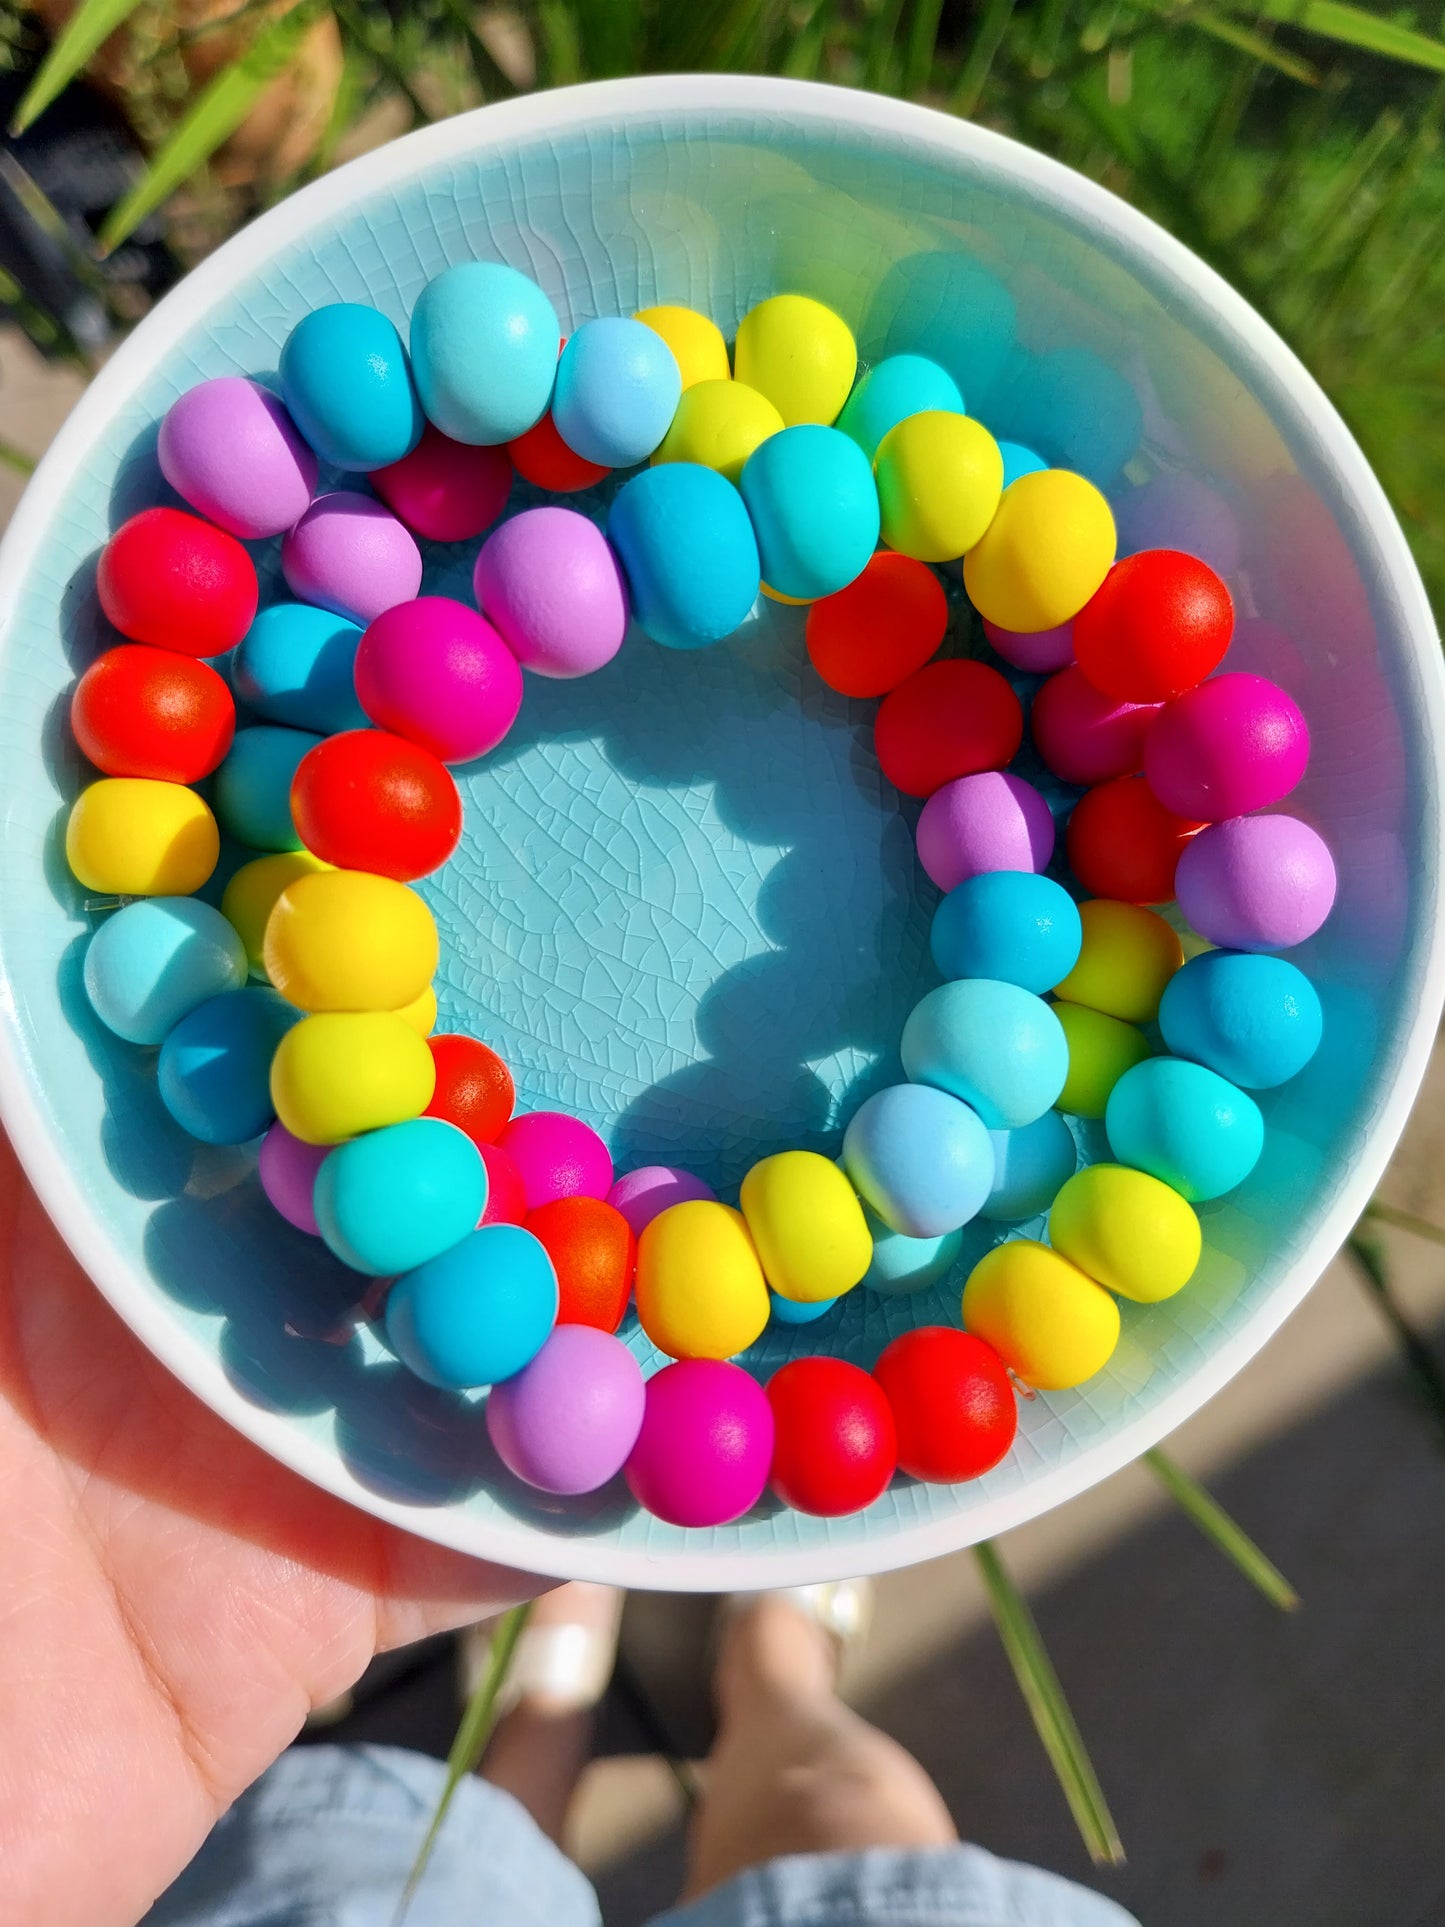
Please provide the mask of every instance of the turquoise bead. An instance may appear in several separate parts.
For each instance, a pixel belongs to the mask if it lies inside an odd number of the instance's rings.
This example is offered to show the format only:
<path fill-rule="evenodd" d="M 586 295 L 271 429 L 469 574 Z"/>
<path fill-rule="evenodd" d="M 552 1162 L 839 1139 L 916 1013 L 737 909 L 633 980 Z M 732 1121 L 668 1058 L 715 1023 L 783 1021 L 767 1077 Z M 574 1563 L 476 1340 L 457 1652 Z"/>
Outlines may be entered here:
<path fill-rule="evenodd" d="M 984 978 L 1010 983 L 1037 994 L 1053 989 L 1076 966 L 1082 943 L 1082 922 L 1075 902 L 1061 885 L 1044 875 L 1007 870 L 985 872 L 968 878 L 946 894 L 935 911 L 930 934 L 931 951 L 940 973 L 947 979 Z"/>
<path fill-rule="evenodd" d="M 290 852 L 303 847 L 291 814 L 291 788 L 299 762 L 324 739 L 318 734 L 271 724 L 259 724 L 239 730 L 215 777 L 215 814 L 223 830 L 236 841 L 258 852 Z"/>
<path fill-rule="evenodd" d="M 561 335 L 555 308 L 538 285 L 516 269 L 494 262 L 465 262 L 444 271 L 424 287 L 413 312 L 410 334 L 413 370 L 425 414 L 444 435 L 468 445 L 494 445 L 510 441 L 532 427 L 547 410 L 556 373 Z"/>
<path fill-rule="evenodd" d="M 1250 1174 L 1262 1153 L 1264 1137 L 1263 1118 L 1254 1100 L 1210 1069 L 1172 1057 L 1154 1057 L 1133 1067 L 1113 1086 L 1105 1114 L 1105 1130 L 1117 1160 L 1158 1178 L 1192 1203 L 1206 1202 L 1235 1188 Z"/>
<path fill-rule="evenodd" d="M 869 459 L 855 441 L 838 429 L 811 423 L 789 427 L 762 442 L 745 463 L 739 484 L 756 534 L 763 582 L 778 593 L 799 600 L 812 600 L 838 592 L 861 573 L 878 542 L 880 523 L 878 499 Z"/>
<path fill-rule="evenodd" d="M 925 1084 L 894 1085 L 868 1098 L 849 1123 L 843 1139 L 842 1163 L 861 1200 L 892 1230 L 914 1238 L 935 1237 L 959 1228 L 976 1216 L 993 1185 L 993 1153 L 988 1133 L 975 1111 L 955 1097 Z"/>
<path fill-rule="evenodd" d="M 1002 487 L 1006 488 L 1023 475 L 1043 471 L 1049 464 L 1035 451 L 1016 442 L 1000 441 L 998 445 L 1004 466 Z"/>
<path fill-rule="evenodd" d="M 631 467 L 647 459 L 663 441 L 675 413 L 681 392 L 681 374 L 671 350 L 658 334 L 642 322 L 620 317 L 604 317 L 584 322 L 567 341 L 557 367 L 552 407 L 553 422 L 565 443 L 585 459 L 608 468 Z"/>
<path fill-rule="evenodd" d="M 175 1121 L 192 1136 L 211 1144 L 240 1144 L 261 1136 L 275 1119 L 270 1093 L 270 1067 L 277 1045 L 303 1014 L 266 986 L 253 986 L 224 992 L 191 1011 L 167 1036 L 158 1059 L 158 1087 L 163 1102 Z"/>
<path fill-rule="evenodd" d="M 376 309 L 360 304 L 336 303 L 311 311 L 291 330 L 279 357 L 279 374 L 285 404 L 302 435 L 323 461 L 348 472 L 369 472 L 403 459 L 418 443 L 425 424 L 403 345 L 395 326 Z"/>
<path fill-rule="evenodd" d="M 612 502 L 606 532 L 622 565 L 635 621 L 653 640 L 678 650 L 708 646 L 731 634 L 743 622 L 757 600 L 760 579 L 758 549 L 748 514 L 736 489 L 720 473 L 695 463 L 666 463 L 641 472 L 626 483 Z"/>
<path fill-rule="evenodd" d="M 832 1309 L 838 1300 L 834 1298 L 811 1301 L 795 1301 L 770 1291 L 769 1296 L 771 1321 L 776 1324 L 794 1326 L 810 1324 Z"/>
<path fill-rule="evenodd" d="M 1064 1183 L 1075 1174 L 1079 1158 L 1075 1140 L 1064 1118 L 1052 1108 L 1029 1124 L 1016 1129 L 991 1133 L 995 1164 L 994 1185 L 979 1215 L 989 1221 L 1011 1224 L 1021 1224 L 1047 1211 Z"/>
<path fill-rule="evenodd" d="M 216 995 L 244 986 L 248 972 L 246 954 L 238 934 L 218 910 L 193 897 L 157 897 L 128 903 L 100 926 L 87 947 L 84 966 L 84 988 L 97 1015 L 110 1030 L 134 1045 L 158 1045 L 189 1012 Z"/>
<path fill-rule="evenodd" d="M 388 1276 L 420 1266 L 458 1243 L 477 1227 L 488 1199 L 486 1169 L 474 1142 L 460 1129 L 440 1119 L 422 1117 L 369 1132 L 332 1150 L 323 1161 L 314 1188 L 314 1210 L 322 1237 L 342 1262 L 367 1275 Z"/>
<path fill-rule="evenodd" d="M 915 354 L 902 354 L 884 358 L 865 373 L 855 386 L 834 425 L 857 443 L 871 462 L 880 442 L 897 423 L 916 413 L 928 411 L 966 413 L 963 397 L 954 378 L 936 362 Z"/>
<path fill-rule="evenodd" d="M 402 1362 L 431 1384 L 454 1389 L 474 1389 L 513 1377 L 537 1354 L 556 1322 L 558 1287 L 553 1265 L 539 1239 L 521 1227 L 499 1223 L 480 1228 L 444 1253 L 399 1277 L 388 1295 L 384 1322 L 388 1341 Z"/>
<path fill-rule="evenodd" d="M 355 695 L 354 662 L 363 631 L 357 624 L 321 608 L 297 602 L 281 602 L 260 610 L 230 661 L 231 682 L 236 695 L 264 720 L 327 735 L 369 726 L 369 720 Z"/>
<path fill-rule="evenodd" d="M 930 1289 L 942 1282 L 960 1260 L 963 1243 L 962 1229 L 927 1238 L 914 1238 L 892 1231 L 865 1205 L 865 1218 L 874 1241 L 871 1265 L 861 1282 L 862 1286 L 882 1296 L 903 1296 Z"/>
<path fill-rule="evenodd" d="M 1297 1075 L 1318 1050 L 1324 1025 L 1320 1000 L 1308 977 L 1289 961 L 1275 956 L 1214 950 L 1195 957 L 1173 976 L 1165 990 L 1157 1018 L 1167 1046 L 1174 1055 L 1196 1060 L 1246 1090 L 1273 1088 Z"/>
<path fill-rule="evenodd" d="M 905 1022 L 901 1043 L 903 1067 L 910 1081 L 934 1085 L 972 1106 L 989 1130 L 1014 1129 L 1032 1122 L 1052 1106 L 1063 1089 L 1068 1070 L 1068 1048 L 1063 1029 L 1052 1009 L 1036 996 L 1013 984 L 974 978 L 944 985 L 922 998 Z"/>

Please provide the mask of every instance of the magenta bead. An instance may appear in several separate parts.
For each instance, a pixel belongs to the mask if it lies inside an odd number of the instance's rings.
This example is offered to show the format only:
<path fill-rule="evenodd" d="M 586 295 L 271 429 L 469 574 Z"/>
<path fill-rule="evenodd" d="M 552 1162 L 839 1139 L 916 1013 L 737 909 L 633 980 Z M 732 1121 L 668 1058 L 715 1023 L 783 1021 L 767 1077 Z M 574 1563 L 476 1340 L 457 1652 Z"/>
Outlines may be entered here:
<path fill-rule="evenodd" d="M 1263 809 L 1285 798 L 1301 780 L 1308 764 L 1310 739 L 1303 713 L 1284 689 L 1261 675 L 1230 672 L 1207 681 L 1168 704 L 1149 737 L 1143 765 L 1151 789 L 1166 809 L 1189 820 L 1215 822 Z"/>
<path fill-rule="evenodd" d="M 1037 692 L 1029 715 L 1032 739 L 1045 765 L 1061 779 L 1075 785 L 1092 786 L 1119 776 L 1136 773 L 1143 765 L 1146 738 L 1163 705 L 1120 702 L 1099 692 L 1075 665 L 1054 674 Z"/>
<path fill-rule="evenodd" d="M 481 535 L 504 512 L 514 472 L 506 450 L 500 446 L 472 446 L 453 441 L 428 422 L 418 446 L 398 461 L 371 473 L 368 480 L 395 515 L 415 533 L 429 540 L 448 542 L 472 540 Z"/>
<path fill-rule="evenodd" d="M 295 1228 L 314 1236 L 320 1236 L 312 1200 L 316 1176 L 330 1146 L 307 1144 L 296 1138 L 279 1121 L 272 1124 L 261 1143 L 258 1158 L 258 1173 L 263 1190 L 276 1211 Z"/>
<path fill-rule="evenodd" d="M 645 1408 L 645 1386 L 640 1367 L 625 1344 L 606 1332 L 584 1325 L 558 1325 L 523 1370 L 491 1389 L 486 1406 L 486 1427 L 499 1457 L 515 1476 L 531 1486 L 558 1496 L 596 1491 L 621 1471 L 638 1439 Z"/>
<path fill-rule="evenodd" d="M 1313 829 L 1295 817 L 1277 814 L 1233 818 L 1204 829 L 1187 844 L 1176 871 L 1176 895 L 1180 911 L 1199 935 L 1220 948 L 1248 951 L 1281 951 L 1303 942 L 1323 925 L 1334 903 L 1337 871 L 1327 846 Z"/>
<path fill-rule="evenodd" d="M 1012 632 L 984 619 L 983 625 L 986 636 L 997 653 L 1012 666 L 1030 673 L 1048 673 L 1067 667 L 1074 659 L 1072 622 L 1039 632 Z"/>
<path fill-rule="evenodd" d="M 526 669 L 551 678 L 570 678 L 588 674 L 611 660 L 621 646 L 628 619 L 627 596 L 616 557 L 602 532 L 586 516 L 560 506 L 541 506 L 508 519 L 483 545 L 474 569 L 474 589 L 478 603 Z"/>
<path fill-rule="evenodd" d="M 528 1212 L 561 1197 L 584 1195 L 605 1201 L 614 1179 L 611 1156 L 599 1135 L 579 1119 L 559 1112 L 534 1112 L 513 1117 L 497 1138 L 498 1147 L 513 1161 L 524 1186 Z"/>
<path fill-rule="evenodd" d="M 350 491 L 338 491 L 318 497 L 284 539 L 281 564 L 287 585 L 298 599 L 326 608 L 364 626 L 390 607 L 415 597 L 421 585 L 422 561 L 415 540 L 399 520 L 374 498 Z"/>
<path fill-rule="evenodd" d="M 256 382 L 236 375 L 201 382 L 174 402 L 162 421 L 156 450 L 164 479 L 201 515 L 240 539 L 263 539 L 286 532 L 307 512 L 317 483 L 318 463 L 280 399 Z"/>
<path fill-rule="evenodd" d="M 1051 858 L 1055 839 L 1054 822 L 1047 802 L 1031 784 L 1007 772 L 991 771 L 961 777 L 939 788 L 925 804 L 917 826 L 917 850 L 924 869 L 933 882 L 946 892 L 973 875 L 1000 870 L 1043 872 Z"/>
<path fill-rule="evenodd" d="M 655 1165 L 640 1168 L 616 1179 L 606 1200 L 624 1216 L 636 1236 L 640 1236 L 647 1224 L 672 1205 L 688 1201 L 717 1201 L 713 1189 L 694 1175 L 680 1168 Z"/>
<path fill-rule="evenodd" d="M 357 649 L 354 668 L 356 695 L 367 716 L 378 726 L 422 745 L 445 763 L 463 763 L 483 755 L 503 740 L 517 717 L 523 694 L 523 676 L 514 656 L 490 624 L 468 606 L 445 597 L 429 596 L 399 604 L 381 614 L 368 626 Z"/>
<path fill-rule="evenodd" d="M 688 1359 L 669 1365 L 647 1381 L 645 1411 L 639 1436 L 625 1469 L 628 1486 L 639 1504 L 656 1517 L 678 1526 L 707 1527 L 729 1523 L 746 1513 L 760 1498 L 769 1474 L 774 1440 L 773 1414 L 764 1390 L 740 1367 L 724 1360 Z"/>

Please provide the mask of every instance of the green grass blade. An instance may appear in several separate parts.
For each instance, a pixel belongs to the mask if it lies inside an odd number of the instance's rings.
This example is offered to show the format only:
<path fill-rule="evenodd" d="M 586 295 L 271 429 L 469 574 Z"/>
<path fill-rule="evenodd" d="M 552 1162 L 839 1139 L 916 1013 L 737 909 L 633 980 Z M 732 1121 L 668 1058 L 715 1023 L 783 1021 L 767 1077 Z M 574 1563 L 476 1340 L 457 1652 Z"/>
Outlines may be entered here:
<path fill-rule="evenodd" d="M 7 441 L 0 437 L 0 466 L 4 466 L 21 475 L 28 476 L 33 473 L 36 465 L 35 460 Z"/>
<path fill-rule="evenodd" d="M 477 33 L 469 8 L 462 0 L 442 0 L 444 11 L 462 37 L 477 85 L 486 101 L 510 97 L 517 91 Z"/>
<path fill-rule="evenodd" d="M 975 29 L 973 41 L 949 102 L 950 110 L 962 117 L 971 116 L 976 110 L 1013 15 L 1016 0 L 987 0 Z"/>
<path fill-rule="evenodd" d="M 1258 1546 L 1207 1491 L 1164 1452 L 1156 1448 L 1146 1452 L 1142 1458 L 1189 1520 L 1273 1606 L 1286 1613 L 1299 1608 L 1300 1596 Z"/>
<path fill-rule="evenodd" d="M 1337 0 L 1255 0 L 1252 8 L 1258 15 L 1397 62 L 1445 73 L 1445 42 L 1384 17 Z"/>
<path fill-rule="evenodd" d="M 1181 17 L 1196 29 L 1251 56 L 1255 60 L 1304 85 L 1318 88 L 1320 80 L 1319 70 L 1306 60 L 1279 48 L 1264 35 L 1208 8 L 1193 8 Z"/>
<path fill-rule="evenodd" d="M 9 133 L 13 138 L 29 127 L 85 67 L 100 46 L 136 9 L 140 0 L 83 0 L 62 29 L 23 96 L 10 123 Z"/>
<path fill-rule="evenodd" d="M 1391 1328 L 1418 1388 L 1437 1423 L 1445 1431 L 1445 1377 L 1432 1349 L 1400 1308 L 1393 1292 L 1383 1251 L 1377 1238 L 1358 1226 L 1345 1243 Z"/>
<path fill-rule="evenodd" d="M 457 1788 L 477 1767 L 499 1716 L 500 1695 L 508 1677 L 517 1645 L 531 1612 L 530 1600 L 507 1611 L 496 1622 L 488 1653 L 486 1667 L 465 1709 L 446 1761 L 446 1776 L 441 1795 L 411 1869 L 395 1917 L 395 1927 L 404 1919 L 427 1867 L 431 1854 Z"/>
<path fill-rule="evenodd" d="M 942 10 L 943 0 L 915 0 L 905 45 L 901 92 L 910 97 L 927 88 L 932 70 Z"/>
<path fill-rule="evenodd" d="M 319 0 L 306 0 L 262 29 L 242 55 L 215 75 L 153 158 L 145 173 L 107 215 L 99 237 L 99 251 L 107 255 L 202 167 L 245 118 L 261 94 L 290 63 L 321 10 Z"/>
<path fill-rule="evenodd" d="M 1028 1605 L 1006 1571 L 992 1542 L 982 1541 L 974 1549 L 999 1634 L 1025 1702 L 1092 1861 L 1099 1865 L 1123 1865 L 1124 1853 L 1117 1829 L 1081 1736 Z"/>

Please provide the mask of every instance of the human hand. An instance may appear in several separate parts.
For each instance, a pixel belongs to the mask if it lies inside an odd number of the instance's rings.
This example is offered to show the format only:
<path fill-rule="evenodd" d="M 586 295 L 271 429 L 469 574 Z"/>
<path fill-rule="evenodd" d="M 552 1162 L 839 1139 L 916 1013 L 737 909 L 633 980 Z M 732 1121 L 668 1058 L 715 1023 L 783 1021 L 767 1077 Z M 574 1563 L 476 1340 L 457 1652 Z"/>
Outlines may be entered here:
<path fill-rule="evenodd" d="M 414 1539 L 307 1484 L 227 1427 L 144 1350 L 85 1278 L 25 1181 L 7 1141 L 0 1139 L 0 1865 L 5 1868 L 0 1919 L 58 1927 L 115 1927 L 136 1921 L 191 1857 L 220 1813 L 286 1747 L 310 1709 L 348 1688 L 376 1652 L 498 1611 L 545 1584 Z"/>

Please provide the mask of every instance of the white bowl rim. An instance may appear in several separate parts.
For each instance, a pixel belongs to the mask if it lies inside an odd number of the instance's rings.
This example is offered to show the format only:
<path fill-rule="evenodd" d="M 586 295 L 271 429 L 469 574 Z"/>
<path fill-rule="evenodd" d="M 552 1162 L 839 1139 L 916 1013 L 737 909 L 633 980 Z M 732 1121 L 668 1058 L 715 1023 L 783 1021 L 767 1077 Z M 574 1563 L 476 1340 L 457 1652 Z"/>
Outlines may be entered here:
<path fill-rule="evenodd" d="M 679 75 L 605 81 L 520 96 L 414 131 L 318 180 L 260 217 L 195 268 L 137 328 L 90 384 L 39 465 L 0 546 L 0 583 L 21 572 L 110 408 L 205 311 L 251 272 L 259 255 L 295 241 L 355 200 L 450 158 L 549 133 L 664 113 L 719 111 L 831 123 L 889 144 L 933 151 L 1005 178 L 1110 236 L 1133 264 L 1147 256 L 1152 279 L 1173 279 L 1260 363 L 1313 425 L 1315 454 L 1353 503 L 1402 628 L 1409 636 L 1428 735 L 1445 744 L 1445 665 L 1423 582 L 1380 484 L 1336 409 L 1294 353 L 1217 273 L 1145 215 L 1072 169 L 1000 134 L 910 102 L 816 83 L 747 76 Z M 212 1354 L 178 1325 L 101 1230 L 38 1104 L 13 999 L 0 983 L 0 1112 L 31 1183 L 80 1264 L 131 1330 L 201 1400 L 278 1461 L 373 1516 L 457 1551 L 536 1573 L 675 1591 L 747 1590 L 841 1577 L 838 1547 L 649 1552 L 558 1534 L 518 1520 L 476 1519 L 457 1507 L 409 1505 L 383 1497 L 350 1472 L 335 1448 L 247 1400 Z M 1413 1107 L 1445 1001 L 1445 923 L 1438 914 L 1441 851 L 1445 846 L 1445 792 L 1428 758 L 1421 835 L 1429 861 L 1422 918 L 1430 919 L 1419 1001 L 1356 1159 L 1285 1276 L 1254 1313 L 1188 1378 L 1141 1416 L 1015 1492 L 956 1518 L 904 1527 L 849 1545 L 844 1563 L 851 1573 L 890 1570 L 944 1555 L 1033 1519 L 1130 1463 L 1200 1408 L 1257 1352 L 1307 1294 L 1366 1206 Z"/>

